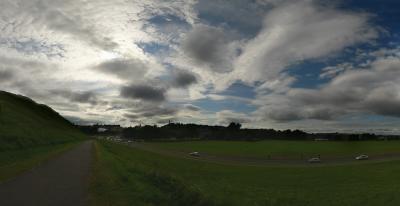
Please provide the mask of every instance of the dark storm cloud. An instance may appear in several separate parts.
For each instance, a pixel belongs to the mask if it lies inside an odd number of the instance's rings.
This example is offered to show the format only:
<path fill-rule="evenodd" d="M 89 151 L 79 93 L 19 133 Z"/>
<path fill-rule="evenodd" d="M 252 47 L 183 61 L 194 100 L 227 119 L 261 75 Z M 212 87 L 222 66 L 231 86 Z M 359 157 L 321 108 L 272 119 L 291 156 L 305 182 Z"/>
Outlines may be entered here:
<path fill-rule="evenodd" d="M 178 109 L 177 108 L 173 108 L 160 106 L 145 106 L 145 107 L 134 109 L 129 111 L 129 113 L 124 114 L 124 116 L 134 122 L 140 122 L 145 121 L 150 119 L 158 123 L 166 123 L 165 121 L 169 122 L 167 121 L 173 119 L 174 119 L 174 115 L 176 115 L 178 111 Z"/>
<path fill-rule="evenodd" d="M 145 111 L 139 114 L 143 117 L 147 117 L 162 116 L 172 115 L 176 114 L 177 110 L 173 108 L 155 107 L 157 108 L 155 108 L 151 110 Z"/>
<path fill-rule="evenodd" d="M 400 96 L 398 93 L 398 89 L 396 86 L 390 85 L 392 86 L 388 86 L 372 90 L 369 93 L 363 104 L 365 104 L 363 106 L 368 110 L 373 112 L 374 113 L 382 115 L 389 116 L 400 117 Z"/>
<path fill-rule="evenodd" d="M 368 102 L 366 106 L 369 110 L 374 112 L 374 113 L 383 115 L 387 116 L 400 117 L 400 100 L 386 99 L 379 99 L 381 100 L 377 100 Z"/>
<path fill-rule="evenodd" d="M 146 63 L 138 59 L 116 59 L 102 63 L 95 68 L 104 73 L 113 75 L 121 79 L 130 80 L 135 80 L 140 79 L 144 76 L 148 69 L 148 67 Z"/>
<path fill-rule="evenodd" d="M 134 99 L 138 99 L 146 101 L 155 102 L 161 102 L 165 100 L 166 99 L 165 94 L 166 90 L 161 88 L 154 87 L 146 85 L 128 85 L 130 86 L 125 86 L 120 89 L 120 94 L 122 97 Z"/>
<path fill-rule="evenodd" d="M 90 91 L 80 92 L 75 92 L 67 90 L 51 90 L 50 93 L 52 95 L 60 96 L 69 100 L 73 102 L 80 103 L 88 103 L 93 105 L 98 103 L 98 100 L 96 94 Z"/>
<path fill-rule="evenodd" d="M 266 114 L 268 118 L 279 122 L 285 122 L 299 120 L 304 118 L 299 112 L 294 110 L 288 109 L 276 110 L 278 109 L 271 109 L 271 110 L 266 113 L 268 114 Z"/>
<path fill-rule="evenodd" d="M 342 113 L 340 110 L 339 110 L 335 108 L 330 108 L 324 107 L 318 108 L 311 108 L 308 110 L 306 112 L 304 116 L 309 119 L 324 120 L 331 120 L 343 114 Z"/>
<path fill-rule="evenodd" d="M 197 83 L 197 79 L 195 75 L 192 73 L 188 71 L 178 70 L 180 71 L 175 72 L 172 82 L 172 86 L 180 88 L 185 88 L 193 84 Z"/>
<path fill-rule="evenodd" d="M 239 123 L 246 123 L 250 122 L 250 119 L 246 118 L 234 117 L 226 117 L 218 122 L 221 124 L 228 124 L 232 122 Z"/>
<path fill-rule="evenodd" d="M 11 80 L 14 76 L 14 73 L 8 70 L 0 70 L 0 83 L 11 81 Z"/>
<path fill-rule="evenodd" d="M 123 116 L 131 120 L 132 121 L 138 120 L 141 116 L 136 114 L 132 114 L 128 113 L 129 114 L 124 114 Z"/>
<path fill-rule="evenodd" d="M 71 96 L 71 100 L 82 103 L 90 103 L 95 104 L 96 102 L 96 95 L 94 93 L 90 92 L 84 92 L 82 93 L 76 93 Z"/>
<path fill-rule="evenodd" d="M 252 120 L 248 115 L 243 113 L 239 113 L 229 110 L 223 110 L 225 111 L 218 112 L 217 115 L 217 120 L 219 124 L 228 124 L 232 122 L 239 123 L 248 123 L 252 121 Z"/>
<path fill-rule="evenodd" d="M 199 64 L 204 64 L 209 66 L 213 71 L 218 72 L 228 72 L 232 70 L 231 65 L 232 64 L 231 60 L 232 52 L 228 45 L 230 37 L 221 29 L 214 27 L 203 25 L 197 25 L 192 31 L 188 33 L 186 37 L 182 43 L 182 48 L 184 53 L 189 57 Z"/>
<path fill-rule="evenodd" d="M 212 27 L 206 26 L 201 26 L 194 29 L 188 36 L 183 46 L 185 51 L 192 57 L 197 60 L 201 62 L 206 62 L 217 63 L 223 58 L 219 55 L 222 55 L 220 51 L 222 46 L 224 45 L 224 35 L 223 31 Z"/>

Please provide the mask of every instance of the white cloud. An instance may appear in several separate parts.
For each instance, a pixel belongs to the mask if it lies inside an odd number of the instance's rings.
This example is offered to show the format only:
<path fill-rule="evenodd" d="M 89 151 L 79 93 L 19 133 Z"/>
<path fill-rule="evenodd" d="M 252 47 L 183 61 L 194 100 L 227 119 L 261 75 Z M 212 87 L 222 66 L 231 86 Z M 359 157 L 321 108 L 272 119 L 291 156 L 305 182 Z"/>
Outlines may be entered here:
<path fill-rule="evenodd" d="M 77 116 L 94 119 L 86 113 L 98 114 L 98 119 L 108 119 L 101 116 L 107 116 L 109 121 L 120 119 L 121 113 L 109 114 L 102 112 L 109 104 L 92 106 L 76 103 L 79 106 L 72 108 L 65 105 L 66 98 L 73 100 L 90 100 L 90 92 L 94 91 L 101 100 L 107 102 L 114 102 L 119 99 L 119 90 L 125 81 L 153 82 L 160 76 L 165 75 L 165 69 L 156 58 L 143 52 L 135 43 L 142 42 L 149 42 L 162 40 L 163 33 L 147 33 L 143 28 L 151 16 L 171 14 L 192 23 L 196 17 L 191 5 L 195 2 L 185 1 L 166 2 L 162 1 L 154 1 L 118 0 L 114 1 L 96 0 L 91 1 L 77 0 L 68 1 L 56 0 L 16 0 L 16 1 L 0 1 L 0 56 L 3 60 L 0 66 L 0 71 L 3 77 L 7 77 L 7 83 L 4 79 L 1 83 L 3 89 L 30 96 L 40 102 L 49 104 L 64 114 L 72 116 Z M 108 72 L 99 72 L 95 68 L 97 64 L 109 68 Z M 65 91 L 58 95 L 49 90 Z"/>
<path fill-rule="evenodd" d="M 396 117 L 400 117 L 400 83 L 400 57 L 395 51 L 389 55 L 380 57 L 370 63 L 369 67 L 363 68 L 357 68 L 346 71 L 333 78 L 332 81 L 320 88 L 312 89 L 291 89 L 285 93 L 281 94 L 269 94 L 260 96 L 255 102 L 260 106 L 256 114 L 262 114 L 263 118 L 281 121 L 289 121 L 307 119 L 313 119 L 328 120 L 349 114 L 372 114 Z"/>
<path fill-rule="evenodd" d="M 291 87 L 297 79 L 286 71 L 287 67 L 305 60 L 322 60 L 331 58 L 348 47 L 374 41 L 379 35 L 380 28 L 369 23 L 373 16 L 367 13 L 346 11 L 311 0 L 290 1 L 264 0 L 251 1 L 217 2 L 177 0 L 173 1 L 155 0 L 144 1 L 140 0 L 70 0 L 5 0 L 0 2 L 0 88 L 30 96 L 43 103 L 48 103 L 63 114 L 85 120 L 129 124 L 134 117 L 143 122 L 160 122 L 172 119 L 188 122 L 193 121 L 201 123 L 226 123 L 232 120 L 273 125 L 276 120 L 282 122 L 290 120 L 317 119 L 332 120 L 343 115 L 358 113 L 370 113 L 383 115 L 400 116 L 397 110 L 399 103 L 399 51 L 395 49 L 382 49 L 368 54 L 361 50 L 356 58 L 369 58 L 363 65 L 350 62 L 326 67 L 319 76 L 329 82 L 315 89 L 295 89 Z M 224 109 L 218 112 L 209 112 L 190 104 L 199 99 L 210 101 L 232 100 L 245 104 L 258 106 L 256 113 L 247 114 Z M 255 99 L 224 95 L 220 92 L 237 81 L 253 87 L 257 94 Z M 134 98 L 153 98 L 142 95 L 143 85 L 160 87 L 157 103 L 145 106 L 142 101 Z M 201 18 L 197 13 L 205 12 L 227 22 L 214 24 Z M 145 51 L 141 45 L 155 44 L 154 49 L 161 45 L 167 48 L 161 53 Z M 120 97 L 121 88 L 128 85 L 136 86 L 128 92 L 133 99 Z M 249 28 L 254 33 L 248 34 L 240 28 Z"/>
<path fill-rule="evenodd" d="M 353 69 L 353 65 L 349 63 L 345 63 L 335 66 L 329 66 L 322 69 L 322 73 L 319 76 L 321 79 L 332 78 L 343 72 L 347 70 Z"/>
<path fill-rule="evenodd" d="M 349 46 L 359 43 L 370 41 L 378 37 L 378 31 L 368 24 L 370 15 L 363 13 L 357 13 L 339 10 L 325 6 L 320 5 L 314 1 L 309 1 L 305 0 L 282 4 L 271 10 L 265 17 L 262 31 L 253 39 L 249 41 L 243 49 L 243 53 L 235 63 L 235 69 L 231 78 L 241 79 L 242 81 L 251 83 L 257 81 L 274 81 L 287 66 L 305 60 L 320 58 L 324 58 Z"/>

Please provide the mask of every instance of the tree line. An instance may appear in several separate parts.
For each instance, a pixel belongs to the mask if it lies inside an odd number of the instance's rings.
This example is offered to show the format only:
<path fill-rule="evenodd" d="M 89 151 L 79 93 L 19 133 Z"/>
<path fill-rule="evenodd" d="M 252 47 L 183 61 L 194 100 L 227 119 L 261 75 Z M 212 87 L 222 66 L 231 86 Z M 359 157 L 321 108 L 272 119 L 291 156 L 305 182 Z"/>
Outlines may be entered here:
<path fill-rule="evenodd" d="M 232 122 L 227 126 L 219 126 L 175 123 L 170 123 L 163 126 L 149 125 L 122 128 L 118 125 L 101 125 L 99 124 L 87 126 L 78 126 L 83 132 L 89 135 L 110 135 L 119 136 L 127 139 L 151 141 L 154 140 L 237 140 L 254 141 L 271 139 L 272 140 L 323 140 L 346 141 L 375 140 L 387 140 L 400 139 L 400 136 L 390 135 L 380 135 L 368 133 L 358 134 L 336 133 L 308 133 L 301 130 L 286 130 L 264 129 L 255 129 L 241 128 L 241 124 Z"/>

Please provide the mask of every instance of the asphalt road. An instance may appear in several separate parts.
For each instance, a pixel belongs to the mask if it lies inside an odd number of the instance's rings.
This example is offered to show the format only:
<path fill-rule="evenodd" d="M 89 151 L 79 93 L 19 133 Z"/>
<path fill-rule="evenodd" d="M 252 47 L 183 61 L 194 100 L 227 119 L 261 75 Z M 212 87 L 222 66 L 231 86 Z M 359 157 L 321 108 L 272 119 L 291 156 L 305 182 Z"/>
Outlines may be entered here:
<path fill-rule="evenodd" d="M 0 206 L 80 206 L 87 205 L 88 190 L 92 159 L 93 141 L 87 141 L 53 159 L 48 161 L 26 173 L 11 180 L 0 184 Z"/>

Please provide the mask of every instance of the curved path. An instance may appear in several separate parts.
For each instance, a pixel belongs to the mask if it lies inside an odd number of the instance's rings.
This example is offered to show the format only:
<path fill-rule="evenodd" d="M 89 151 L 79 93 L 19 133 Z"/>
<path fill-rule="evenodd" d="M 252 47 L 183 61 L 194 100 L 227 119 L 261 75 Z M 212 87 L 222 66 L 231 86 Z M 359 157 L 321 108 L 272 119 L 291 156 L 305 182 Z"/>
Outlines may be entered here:
<path fill-rule="evenodd" d="M 87 199 L 90 173 L 91 169 L 93 141 L 87 141 L 57 157 L 48 161 L 26 173 L 11 180 L 0 184 L 0 206 L 81 206 L 87 204 Z"/>

